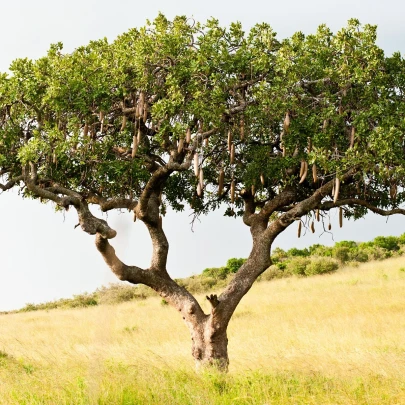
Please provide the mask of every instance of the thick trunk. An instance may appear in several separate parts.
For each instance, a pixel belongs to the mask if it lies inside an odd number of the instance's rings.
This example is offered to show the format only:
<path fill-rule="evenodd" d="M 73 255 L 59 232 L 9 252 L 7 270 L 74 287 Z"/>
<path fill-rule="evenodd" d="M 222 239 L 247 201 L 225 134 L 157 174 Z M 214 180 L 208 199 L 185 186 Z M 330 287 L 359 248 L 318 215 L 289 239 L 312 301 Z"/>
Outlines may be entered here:
<path fill-rule="evenodd" d="M 201 323 L 195 326 L 191 329 L 192 347 L 192 354 L 195 361 L 197 369 L 212 367 L 225 372 L 228 370 L 229 361 L 227 348 L 228 344 L 226 329 L 222 324 L 219 329 L 212 321 L 212 315 L 210 315 Z"/>

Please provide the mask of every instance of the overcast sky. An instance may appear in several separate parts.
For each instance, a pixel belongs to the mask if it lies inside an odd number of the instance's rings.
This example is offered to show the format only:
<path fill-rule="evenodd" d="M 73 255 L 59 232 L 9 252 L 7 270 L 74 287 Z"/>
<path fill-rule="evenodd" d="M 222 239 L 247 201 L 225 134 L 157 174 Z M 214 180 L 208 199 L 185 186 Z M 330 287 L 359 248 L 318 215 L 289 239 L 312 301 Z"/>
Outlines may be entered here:
<path fill-rule="evenodd" d="M 19 57 L 37 58 L 45 54 L 50 44 L 62 41 L 67 52 L 94 39 L 106 37 L 110 40 L 132 27 L 144 26 L 146 19 L 153 19 L 160 10 L 170 18 L 176 15 L 184 15 L 203 21 L 212 16 L 225 25 L 237 20 L 247 29 L 259 22 L 268 22 L 278 34 L 279 39 L 289 36 L 297 30 L 312 34 L 320 23 L 325 23 L 334 31 L 344 26 L 349 18 L 359 18 L 361 23 L 378 24 L 378 43 L 388 55 L 395 51 L 405 52 L 405 28 L 404 19 L 405 3 L 399 0 L 372 1 L 358 0 L 321 1 L 316 0 L 264 1 L 253 0 L 213 1 L 184 1 L 150 0 L 143 2 L 120 0 L 111 1 L 97 0 L 15 0 L 2 3 L 0 71 L 7 71 L 11 61 Z M 54 213 L 53 208 L 31 200 L 22 200 L 16 191 L 0 194 L 0 311 L 18 308 L 29 302 L 37 303 L 94 290 L 101 285 L 117 281 L 94 248 L 94 238 L 73 227 L 77 222 L 73 210 L 66 214 Z M 168 269 L 172 277 L 181 277 L 200 272 L 206 267 L 221 266 L 231 257 L 247 257 L 251 246 L 249 230 L 241 221 L 222 217 L 220 213 L 201 218 L 201 223 L 196 223 L 192 233 L 188 213 L 179 215 L 170 212 L 164 219 L 164 227 L 168 235 L 170 246 Z M 367 219 L 345 224 L 342 229 L 338 229 L 336 213 L 331 213 L 333 236 L 318 229 L 315 235 L 309 233 L 297 240 L 295 225 L 278 238 L 275 245 L 283 248 L 302 247 L 315 243 L 330 244 L 343 239 L 366 241 L 380 235 L 398 235 L 405 232 L 405 217 L 381 218 L 371 214 Z M 122 260 L 129 264 L 148 267 L 151 250 L 149 237 L 142 223 L 133 223 L 131 215 L 109 213 L 108 222 L 119 234 L 112 242 Z"/>

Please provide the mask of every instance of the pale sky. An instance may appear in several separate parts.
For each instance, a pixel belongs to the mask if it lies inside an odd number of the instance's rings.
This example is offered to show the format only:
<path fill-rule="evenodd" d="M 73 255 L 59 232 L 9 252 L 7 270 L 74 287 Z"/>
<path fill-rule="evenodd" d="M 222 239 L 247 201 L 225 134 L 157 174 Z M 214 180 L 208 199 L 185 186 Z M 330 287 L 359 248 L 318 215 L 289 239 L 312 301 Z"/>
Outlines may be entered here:
<path fill-rule="evenodd" d="M 2 3 L 0 71 L 6 71 L 12 60 L 18 57 L 37 58 L 45 54 L 51 43 L 63 41 L 67 53 L 93 39 L 106 37 L 110 40 L 132 27 L 144 26 L 146 19 L 154 19 L 160 10 L 170 18 L 176 15 L 186 15 L 202 22 L 212 16 L 225 25 L 238 20 L 247 29 L 256 23 L 268 22 L 278 34 L 279 40 L 296 32 L 313 33 L 319 24 L 325 23 L 334 31 L 344 26 L 349 18 L 358 18 L 361 23 L 378 24 L 378 43 L 388 55 L 395 51 L 405 52 L 405 4 L 399 0 L 341 0 L 337 1 L 317 0 L 264 1 L 254 0 L 212 1 L 179 1 L 149 0 L 145 2 L 121 0 L 112 1 L 100 0 L 15 0 Z M 84 292 L 91 292 L 102 285 L 117 281 L 106 266 L 94 245 L 94 238 L 73 227 L 77 222 L 73 209 L 67 214 L 54 213 L 53 208 L 35 201 L 22 199 L 16 191 L 0 194 L 0 311 L 19 308 L 28 303 L 39 303 Z M 164 227 L 170 243 L 168 270 L 173 277 L 183 277 L 200 272 L 207 267 L 222 266 L 230 257 L 247 257 L 251 246 L 249 229 L 238 219 L 224 218 L 220 212 L 201 218 L 201 223 L 196 223 L 192 233 L 188 214 L 169 213 L 164 219 Z M 313 235 L 309 233 L 297 240 L 294 224 L 280 236 L 273 247 L 304 247 L 315 243 L 330 244 L 340 240 L 367 241 L 379 235 L 399 235 L 405 232 L 405 218 L 398 216 L 387 219 L 372 215 L 363 220 L 345 224 L 342 229 L 338 229 L 336 213 L 332 213 L 333 238 L 328 234 L 321 235 L 320 229 Z M 126 213 L 109 213 L 108 219 L 111 226 L 118 231 L 118 236 L 111 241 L 121 259 L 128 264 L 148 267 L 151 249 L 149 237 L 141 222 L 132 223 L 132 216 Z"/>

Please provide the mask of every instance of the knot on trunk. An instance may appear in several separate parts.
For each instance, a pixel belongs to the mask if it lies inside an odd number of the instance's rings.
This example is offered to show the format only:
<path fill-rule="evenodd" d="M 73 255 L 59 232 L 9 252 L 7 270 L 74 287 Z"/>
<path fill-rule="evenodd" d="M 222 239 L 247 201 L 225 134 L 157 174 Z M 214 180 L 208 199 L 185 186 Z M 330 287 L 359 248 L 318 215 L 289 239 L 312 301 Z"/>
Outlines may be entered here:
<path fill-rule="evenodd" d="M 213 308 L 216 308 L 219 304 L 220 302 L 217 296 L 218 295 L 212 294 L 209 296 L 207 295 L 206 297 L 207 299 L 210 303 Z"/>

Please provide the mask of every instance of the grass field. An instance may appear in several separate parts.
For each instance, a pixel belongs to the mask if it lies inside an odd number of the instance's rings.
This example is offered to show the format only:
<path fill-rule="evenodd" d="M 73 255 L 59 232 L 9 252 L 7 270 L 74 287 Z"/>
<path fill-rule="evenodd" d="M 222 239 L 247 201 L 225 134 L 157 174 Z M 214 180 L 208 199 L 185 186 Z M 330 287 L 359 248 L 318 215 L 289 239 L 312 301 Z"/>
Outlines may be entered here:
<path fill-rule="evenodd" d="M 397 258 L 381 262 L 368 263 L 356 268 L 346 268 L 332 274 L 305 278 L 288 278 L 259 283 L 245 297 L 232 320 L 229 329 L 230 373 L 225 376 L 213 372 L 195 373 L 191 355 L 189 334 L 175 310 L 161 304 L 161 299 L 153 298 L 116 305 L 103 305 L 84 309 L 41 311 L 0 316 L 0 404 L 215 404 L 368 404 L 405 404 L 405 258 Z"/>

